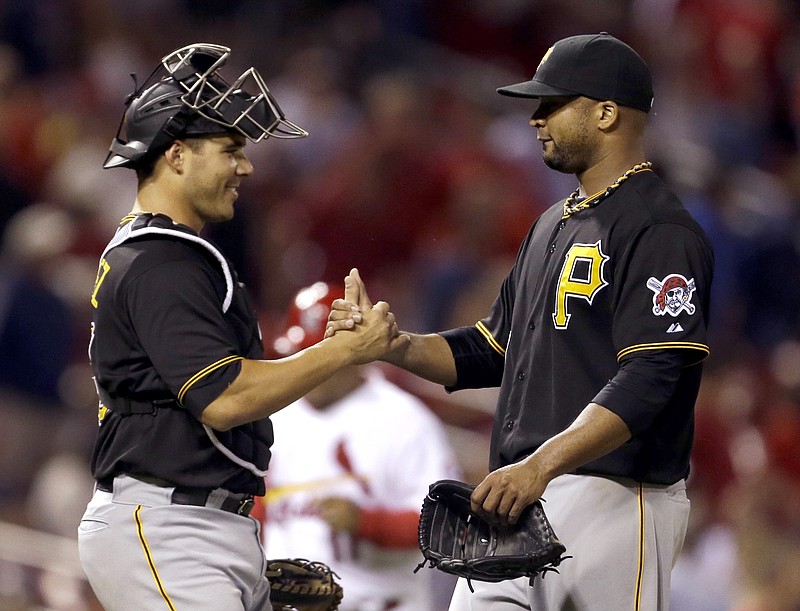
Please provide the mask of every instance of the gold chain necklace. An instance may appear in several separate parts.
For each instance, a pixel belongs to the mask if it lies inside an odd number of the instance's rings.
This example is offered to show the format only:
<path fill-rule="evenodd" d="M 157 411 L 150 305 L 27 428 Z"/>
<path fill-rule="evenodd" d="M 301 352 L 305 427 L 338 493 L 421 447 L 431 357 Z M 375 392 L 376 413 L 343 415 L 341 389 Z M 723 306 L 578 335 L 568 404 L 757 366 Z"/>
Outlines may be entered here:
<path fill-rule="evenodd" d="M 629 169 L 612 184 L 603 191 L 597 193 L 580 201 L 576 201 L 579 193 L 579 188 L 572 192 L 564 203 L 564 210 L 562 215 L 562 219 L 566 219 L 573 214 L 585 209 L 593 207 L 597 205 L 609 196 L 626 180 L 634 174 L 643 171 L 649 171 L 652 166 L 652 162 L 646 161 L 636 165 Z"/>

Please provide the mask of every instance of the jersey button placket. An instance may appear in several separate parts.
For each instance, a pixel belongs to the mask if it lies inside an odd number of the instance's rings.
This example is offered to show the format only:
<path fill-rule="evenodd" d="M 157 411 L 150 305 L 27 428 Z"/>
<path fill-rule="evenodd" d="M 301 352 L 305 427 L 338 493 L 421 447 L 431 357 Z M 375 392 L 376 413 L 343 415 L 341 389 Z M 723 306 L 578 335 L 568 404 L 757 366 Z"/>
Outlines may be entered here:
<path fill-rule="evenodd" d="M 566 225 L 566 220 L 562 219 L 556 226 L 556 230 L 552 237 L 555 240 L 558 234 Z M 555 252 L 557 247 L 555 241 L 551 243 L 551 244 L 547 251 L 551 254 Z"/>

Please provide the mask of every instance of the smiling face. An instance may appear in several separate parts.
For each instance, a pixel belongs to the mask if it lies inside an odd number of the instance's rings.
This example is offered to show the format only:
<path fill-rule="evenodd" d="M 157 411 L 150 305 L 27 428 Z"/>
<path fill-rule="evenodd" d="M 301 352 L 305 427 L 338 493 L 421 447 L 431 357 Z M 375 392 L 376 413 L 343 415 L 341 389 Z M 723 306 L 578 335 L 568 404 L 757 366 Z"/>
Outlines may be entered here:
<path fill-rule="evenodd" d="M 182 196 L 189 213 L 201 224 L 229 220 L 234 214 L 233 205 L 238 196 L 238 189 L 244 177 L 249 176 L 254 169 L 244 152 L 245 138 L 239 135 L 228 134 L 204 138 L 187 139 L 183 169 Z"/>
<path fill-rule="evenodd" d="M 538 107 L 532 116 L 530 122 L 531 126 L 537 129 L 537 138 L 542 144 L 544 162 L 551 168 L 563 173 L 580 174 L 593 165 L 596 148 L 595 135 L 590 126 L 591 110 L 597 103 L 593 100 L 581 97 L 547 97 L 541 99 Z"/>

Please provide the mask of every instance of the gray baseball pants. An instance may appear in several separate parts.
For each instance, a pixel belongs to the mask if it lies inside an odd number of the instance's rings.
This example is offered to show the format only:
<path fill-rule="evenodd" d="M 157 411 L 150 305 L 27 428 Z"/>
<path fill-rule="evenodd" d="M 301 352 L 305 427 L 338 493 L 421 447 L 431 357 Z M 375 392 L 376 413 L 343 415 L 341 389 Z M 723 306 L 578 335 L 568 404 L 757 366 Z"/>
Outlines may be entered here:
<path fill-rule="evenodd" d="M 271 611 L 268 581 L 264 575 L 266 561 L 259 540 L 259 525 L 255 519 L 213 508 L 171 504 L 172 488 L 155 486 L 123 475 L 114 480 L 113 492 L 95 491 L 79 526 L 79 549 L 82 566 L 97 597 L 107 611 L 153 610 L 230 611 Z"/>
<path fill-rule="evenodd" d="M 559 573 L 546 573 L 537 577 L 531 587 L 527 578 L 491 583 L 472 581 L 474 593 L 470 592 L 465 579 L 459 579 L 450 606 L 450 611 L 507 611 L 525 609 L 542 611 L 669 611 L 670 572 L 682 548 L 688 522 L 689 505 L 683 480 L 671 486 L 646 485 L 625 479 L 575 475 L 564 475 L 553 480 L 544 492 L 544 509 L 556 534 L 565 545 L 567 558 L 558 567 Z"/>

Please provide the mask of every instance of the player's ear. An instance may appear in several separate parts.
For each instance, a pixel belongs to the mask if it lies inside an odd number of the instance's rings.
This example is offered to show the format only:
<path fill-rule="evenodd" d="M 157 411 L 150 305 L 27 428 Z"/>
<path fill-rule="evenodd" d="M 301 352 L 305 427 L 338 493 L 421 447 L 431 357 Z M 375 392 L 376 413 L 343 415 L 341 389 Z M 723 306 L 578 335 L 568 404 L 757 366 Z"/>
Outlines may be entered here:
<path fill-rule="evenodd" d="M 176 139 L 172 144 L 165 152 L 164 155 L 168 165 L 175 171 L 179 173 L 183 172 L 183 165 L 187 148 L 185 142 Z"/>
<path fill-rule="evenodd" d="M 615 102 L 608 100 L 598 103 L 597 108 L 597 114 L 598 126 L 600 129 L 607 130 L 616 125 L 620 117 L 620 111 L 619 107 Z"/>

